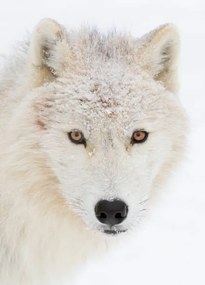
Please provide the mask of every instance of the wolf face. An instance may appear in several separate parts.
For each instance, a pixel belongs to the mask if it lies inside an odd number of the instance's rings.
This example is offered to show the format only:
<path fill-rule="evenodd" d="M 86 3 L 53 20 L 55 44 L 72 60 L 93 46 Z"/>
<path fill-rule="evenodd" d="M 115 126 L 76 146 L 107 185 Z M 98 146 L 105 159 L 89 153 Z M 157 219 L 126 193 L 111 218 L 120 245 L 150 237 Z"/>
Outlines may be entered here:
<path fill-rule="evenodd" d="M 186 120 L 178 98 L 174 93 L 177 89 L 176 74 L 176 63 L 178 44 L 177 33 L 172 25 L 164 25 L 138 40 L 125 36 L 114 34 L 102 36 L 95 31 L 82 31 L 78 33 L 68 33 L 58 24 L 51 20 L 43 20 L 37 27 L 33 35 L 30 48 L 28 62 L 29 87 L 33 92 L 29 103 L 32 107 L 32 123 L 36 133 L 35 142 L 38 146 L 38 150 L 42 155 L 45 166 L 50 169 L 58 182 L 58 190 L 63 198 L 74 213 L 80 216 L 89 229 L 98 230 L 107 234 L 113 234 L 128 231 L 139 221 L 142 213 L 146 208 L 146 203 L 154 189 L 158 188 L 168 173 L 172 165 L 177 161 L 183 147 L 186 130 Z"/>

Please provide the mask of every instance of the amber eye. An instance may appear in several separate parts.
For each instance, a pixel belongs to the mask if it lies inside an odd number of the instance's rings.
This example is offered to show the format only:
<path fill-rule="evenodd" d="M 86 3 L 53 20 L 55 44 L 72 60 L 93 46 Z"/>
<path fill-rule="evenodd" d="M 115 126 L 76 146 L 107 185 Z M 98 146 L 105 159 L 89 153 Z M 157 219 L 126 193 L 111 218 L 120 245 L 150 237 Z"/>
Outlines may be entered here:
<path fill-rule="evenodd" d="M 68 133 L 69 138 L 71 141 L 72 142 L 76 144 L 84 144 L 86 147 L 86 141 L 84 136 L 82 132 L 78 130 L 74 130 Z"/>
<path fill-rule="evenodd" d="M 140 130 L 136 130 L 135 132 L 134 130 L 131 140 L 131 144 L 140 143 L 142 143 L 147 140 L 148 136 L 148 133 L 145 131 Z"/>

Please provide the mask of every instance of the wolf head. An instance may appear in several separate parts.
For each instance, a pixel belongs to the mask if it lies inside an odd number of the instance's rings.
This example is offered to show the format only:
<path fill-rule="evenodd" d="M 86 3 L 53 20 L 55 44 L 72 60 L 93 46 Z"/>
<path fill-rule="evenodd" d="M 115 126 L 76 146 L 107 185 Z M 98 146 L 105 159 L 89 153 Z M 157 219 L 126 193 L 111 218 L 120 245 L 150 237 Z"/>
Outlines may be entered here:
<path fill-rule="evenodd" d="M 127 231 L 140 220 L 141 214 L 146 208 L 146 202 L 155 189 L 159 187 L 164 179 L 180 156 L 183 148 L 186 131 L 186 120 L 177 95 L 177 74 L 178 36 L 174 27 L 169 24 L 162 26 L 139 39 L 135 39 L 128 35 L 121 35 L 114 33 L 102 35 L 96 31 L 82 30 L 78 32 L 68 32 L 60 25 L 49 18 L 40 22 L 33 33 L 28 54 L 27 67 L 28 84 L 32 94 L 32 123 L 36 133 L 35 142 L 38 147 L 36 151 L 42 155 L 45 167 L 49 169 L 56 178 L 58 191 L 66 203 L 68 208 L 81 218 L 85 225 L 89 228 L 109 234 L 113 234 Z"/>

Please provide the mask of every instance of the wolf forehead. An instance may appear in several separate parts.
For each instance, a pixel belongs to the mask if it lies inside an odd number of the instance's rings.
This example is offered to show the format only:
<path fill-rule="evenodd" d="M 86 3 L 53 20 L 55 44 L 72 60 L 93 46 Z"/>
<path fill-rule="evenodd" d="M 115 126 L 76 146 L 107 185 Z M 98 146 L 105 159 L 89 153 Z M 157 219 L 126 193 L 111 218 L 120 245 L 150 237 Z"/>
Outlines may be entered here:
<path fill-rule="evenodd" d="M 122 124 L 128 128 L 130 124 L 139 122 L 154 116 L 156 120 L 168 115 L 168 110 L 165 98 L 166 94 L 163 88 L 156 88 L 155 84 L 149 82 L 147 87 L 147 82 L 141 75 L 131 74 L 123 69 L 106 66 L 107 67 L 101 68 L 101 73 L 96 73 L 94 69 L 83 75 L 70 75 L 66 77 L 59 78 L 54 82 L 42 88 L 42 94 L 38 95 L 39 100 L 37 106 L 38 112 L 44 120 L 52 122 L 56 120 L 60 122 L 64 121 L 69 123 L 69 119 L 77 124 L 79 119 L 85 123 L 89 121 L 96 122 L 98 126 L 113 124 L 117 127 L 122 128 Z"/>

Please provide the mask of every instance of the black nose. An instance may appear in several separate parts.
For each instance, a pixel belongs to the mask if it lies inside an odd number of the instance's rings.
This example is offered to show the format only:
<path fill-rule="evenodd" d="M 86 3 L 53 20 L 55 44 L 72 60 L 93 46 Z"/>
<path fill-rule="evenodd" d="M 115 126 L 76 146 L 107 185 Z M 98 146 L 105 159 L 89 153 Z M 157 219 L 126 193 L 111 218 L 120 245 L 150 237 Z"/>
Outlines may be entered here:
<path fill-rule="evenodd" d="M 112 226 L 119 224 L 126 219 L 128 212 L 128 207 L 123 201 L 119 200 L 115 199 L 117 200 L 107 201 L 109 200 L 100 200 L 96 205 L 95 209 L 95 213 L 97 218 L 101 223 L 106 224 Z"/>

